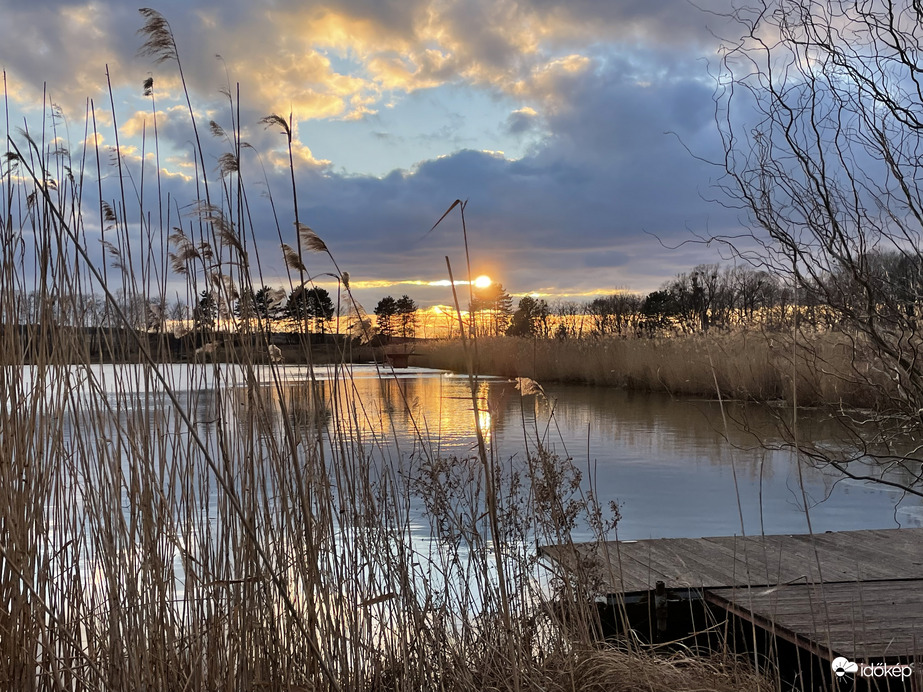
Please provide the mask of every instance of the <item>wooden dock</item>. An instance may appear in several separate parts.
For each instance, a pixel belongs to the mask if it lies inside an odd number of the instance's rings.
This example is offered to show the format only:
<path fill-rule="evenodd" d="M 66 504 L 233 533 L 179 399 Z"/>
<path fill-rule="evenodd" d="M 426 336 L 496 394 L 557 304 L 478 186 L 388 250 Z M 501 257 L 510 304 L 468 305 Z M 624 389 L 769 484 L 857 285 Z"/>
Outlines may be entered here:
<path fill-rule="evenodd" d="M 923 658 L 923 529 L 891 529 L 824 533 L 812 535 L 784 535 L 687 539 L 658 539 L 542 547 L 539 552 L 566 573 L 580 572 L 611 597 L 652 592 L 661 581 L 668 590 L 695 591 L 707 603 L 756 625 L 825 660 L 841 656 L 858 661 L 890 660 L 911 661 Z"/>

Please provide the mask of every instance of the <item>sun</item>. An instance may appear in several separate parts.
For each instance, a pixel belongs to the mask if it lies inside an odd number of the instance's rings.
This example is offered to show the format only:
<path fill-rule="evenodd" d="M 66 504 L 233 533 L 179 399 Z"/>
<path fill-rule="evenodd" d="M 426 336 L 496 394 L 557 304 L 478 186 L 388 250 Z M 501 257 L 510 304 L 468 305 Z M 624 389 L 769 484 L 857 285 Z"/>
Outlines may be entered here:
<path fill-rule="evenodd" d="M 476 288 L 483 289 L 489 287 L 492 283 L 491 277 L 484 275 L 480 275 L 475 279 L 473 283 Z"/>

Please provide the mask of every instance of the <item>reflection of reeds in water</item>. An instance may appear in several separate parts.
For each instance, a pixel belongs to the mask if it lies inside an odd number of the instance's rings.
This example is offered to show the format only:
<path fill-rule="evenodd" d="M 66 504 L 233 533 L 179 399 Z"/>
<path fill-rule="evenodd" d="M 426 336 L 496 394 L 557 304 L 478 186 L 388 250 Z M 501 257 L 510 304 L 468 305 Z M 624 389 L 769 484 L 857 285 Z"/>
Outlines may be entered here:
<path fill-rule="evenodd" d="M 581 494 L 569 462 L 537 449 L 513 462 L 442 456 L 438 451 L 440 418 L 405 389 L 392 389 L 390 409 L 371 414 L 343 362 L 323 381 L 308 372 L 296 386 L 271 359 L 265 324 L 242 322 L 251 337 L 228 349 L 226 365 L 197 362 L 161 366 L 152 356 L 169 280 L 167 252 L 187 283 L 190 304 L 206 289 L 225 313 L 243 290 L 253 291 L 256 239 L 246 210 L 248 158 L 222 158 L 221 180 L 208 180 L 205 144 L 195 132 L 199 213 L 173 232 L 167 200 L 159 198 L 160 173 L 137 176 L 143 196 L 121 186 L 127 175 L 75 176 L 66 150 L 45 151 L 39 143 L 60 132 L 16 138 L 4 161 L 0 270 L 0 688 L 25 690 L 220 689 L 589 689 L 634 660 L 633 679 L 654 689 L 673 689 L 680 679 L 721 689 L 752 689 L 758 682 L 733 664 L 702 666 L 700 679 L 679 674 L 670 662 L 619 651 L 590 651 L 594 612 L 591 584 L 579 572 L 557 582 L 551 591 L 535 577 L 535 542 L 566 542 L 576 513 L 594 512 L 592 499 Z M 148 54 L 179 63 L 169 26 L 157 13 L 146 9 Z M 132 363 L 114 366 L 94 365 L 82 327 L 104 323 L 114 328 L 96 335 Z M 293 286 L 304 283 L 310 264 L 306 250 L 329 252 L 336 243 L 302 232 L 306 246 L 294 262 Z M 410 424 L 415 443 L 398 455 L 383 443 L 397 412 Z M 136 161 L 90 148 L 88 168 L 130 170 Z M 202 319 L 195 345 L 212 343 L 211 325 Z M 105 262 L 96 261 L 94 231 L 104 239 Z M 216 128 L 212 133 L 239 143 L 239 132 Z M 500 541 L 488 538 L 487 521 L 498 527 Z M 349 278 L 337 269 L 347 302 Z M 154 82 L 144 84 L 154 112 Z M 498 501 L 488 507 L 487 487 Z M 497 589 L 500 569 L 507 588 Z"/>

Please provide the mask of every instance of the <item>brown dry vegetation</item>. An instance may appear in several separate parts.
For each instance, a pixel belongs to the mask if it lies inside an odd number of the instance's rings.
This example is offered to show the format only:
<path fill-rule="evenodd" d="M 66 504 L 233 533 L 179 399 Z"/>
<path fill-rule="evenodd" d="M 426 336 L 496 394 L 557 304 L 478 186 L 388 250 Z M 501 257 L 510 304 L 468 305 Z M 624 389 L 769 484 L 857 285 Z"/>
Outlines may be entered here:
<path fill-rule="evenodd" d="M 792 401 L 794 380 L 799 404 L 811 406 L 832 405 L 854 407 L 872 407 L 886 402 L 889 383 L 885 373 L 876 373 L 874 361 L 857 362 L 855 344 L 843 335 L 823 331 L 800 335 L 794 348 L 791 334 L 741 330 L 728 332 L 653 338 L 528 339 L 512 337 L 479 339 L 477 346 L 478 374 L 512 377 L 526 376 L 541 382 L 559 382 L 622 387 L 635 390 L 664 391 L 677 396 L 716 397 L 716 384 L 724 398 L 760 401 Z M 463 345 L 457 339 L 426 343 L 418 349 L 428 366 L 465 372 Z"/>

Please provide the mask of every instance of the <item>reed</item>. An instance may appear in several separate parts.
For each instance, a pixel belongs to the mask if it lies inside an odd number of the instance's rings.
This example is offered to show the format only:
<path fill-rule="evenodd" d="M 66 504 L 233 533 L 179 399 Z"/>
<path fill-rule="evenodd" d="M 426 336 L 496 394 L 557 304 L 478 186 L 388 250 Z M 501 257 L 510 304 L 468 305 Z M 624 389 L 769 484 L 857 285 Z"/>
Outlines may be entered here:
<path fill-rule="evenodd" d="M 604 538 L 610 525 L 570 462 L 539 448 L 511 459 L 443 456 L 420 420 L 412 451 L 399 454 L 383 443 L 393 422 L 371 419 L 358 395 L 344 352 L 322 378 L 313 368 L 298 376 L 271 359 L 268 325 L 247 326 L 249 338 L 228 341 L 223 364 L 200 356 L 170 366 L 157 362 L 150 333 L 133 322 L 130 305 L 165 305 L 168 284 L 181 275 L 190 303 L 207 287 L 224 307 L 261 282 L 256 237 L 247 199 L 253 163 L 242 155 L 238 106 L 229 89 L 228 128 L 210 128 L 227 146 L 218 177 L 211 179 L 191 97 L 186 93 L 195 147 L 197 212 L 180 218 L 178 201 L 163 198 L 160 174 L 117 152 L 71 148 L 53 118 L 43 130 L 8 134 L 3 173 L 0 260 L 0 688 L 24 690 L 190 690 L 651 689 L 770 689 L 737 660 L 657 658 L 633 646 L 598 648 L 593 579 L 579 571 L 553 583 L 537 578 L 535 545 L 546 541 L 565 544 L 579 515 Z M 92 295 L 101 294 L 118 329 L 100 333 L 112 353 L 118 340 L 133 340 L 131 361 L 114 366 L 93 358 L 85 335 Z M 333 255 L 334 246 L 300 223 L 297 213 L 285 251 L 294 286 L 307 280 L 311 250 Z M 181 67 L 168 23 L 153 10 L 144 10 L 147 53 Z M 421 548 L 412 531 L 422 521 L 430 526 L 428 546 Z M 349 292 L 348 275 L 337 268 L 346 303 L 362 314 Z M 203 323 L 198 335 L 206 347 L 218 337 Z M 292 208 L 297 210 L 296 172 L 291 158 Z M 272 115 L 266 122 L 292 133 L 285 119 Z M 85 130 L 96 134 L 96 113 L 90 108 Z M 144 83 L 154 111 L 154 81 Z M 140 187 L 126 190 L 129 171 Z M 481 343 L 481 358 L 498 344 Z M 479 428 L 472 410 L 472 439 Z"/>
<path fill-rule="evenodd" d="M 870 408 L 887 405 L 889 395 L 893 393 L 893 382 L 883 372 L 875 372 L 874 358 L 859 359 L 854 341 L 830 331 L 799 335 L 798 349 L 792 349 L 792 334 L 754 330 L 737 331 L 654 338 L 529 339 L 514 337 L 482 338 L 479 343 L 477 368 L 480 374 L 510 377 L 528 377 L 544 382 L 576 383 L 650 391 L 664 391 L 676 396 L 715 397 L 716 384 L 724 397 L 749 401 L 792 403 L 793 382 L 796 382 L 800 405 Z M 463 372 L 467 366 L 458 340 L 439 340 L 418 347 L 428 366 Z"/>

